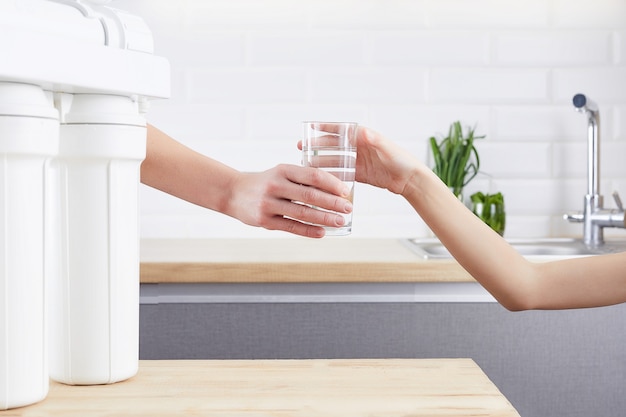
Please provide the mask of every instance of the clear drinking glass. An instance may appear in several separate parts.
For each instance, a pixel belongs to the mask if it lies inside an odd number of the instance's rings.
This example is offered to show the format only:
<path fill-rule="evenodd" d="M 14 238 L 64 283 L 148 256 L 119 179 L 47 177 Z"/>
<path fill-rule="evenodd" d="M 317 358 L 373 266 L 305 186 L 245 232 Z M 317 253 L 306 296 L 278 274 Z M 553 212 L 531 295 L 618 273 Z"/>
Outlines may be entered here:
<path fill-rule="evenodd" d="M 329 122 L 307 121 L 303 122 L 304 136 L 302 144 L 303 156 L 302 161 L 304 166 L 315 167 L 331 173 L 345 183 L 351 191 L 349 197 L 350 201 L 353 201 L 354 192 L 357 148 L 356 143 L 357 123 L 349 122 Z M 345 221 L 344 225 L 340 227 L 324 227 L 327 235 L 337 236 L 350 234 L 352 230 L 352 214 L 337 213 L 344 217 Z"/>

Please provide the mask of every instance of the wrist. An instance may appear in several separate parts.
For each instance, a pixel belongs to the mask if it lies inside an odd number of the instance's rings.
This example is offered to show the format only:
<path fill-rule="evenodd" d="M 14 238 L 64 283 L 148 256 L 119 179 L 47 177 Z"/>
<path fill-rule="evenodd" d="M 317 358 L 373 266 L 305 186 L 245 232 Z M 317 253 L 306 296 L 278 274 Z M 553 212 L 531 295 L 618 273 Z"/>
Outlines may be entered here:
<path fill-rule="evenodd" d="M 416 195 L 419 196 L 423 185 L 424 178 L 430 174 L 426 171 L 431 171 L 424 166 L 420 164 L 411 168 L 405 175 L 406 181 L 405 179 L 404 185 L 398 194 L 402 196 L 406 199 L 410 200 L 410 198 Z"/>
<path fill-rule="evenodd" d="M 216 195 L 220 197 L 215 202 L 215 211 L 219 212 L 231 217 L 238 218 L 238 214 L 237 213 L 240 208 L 240 203 L 237 197 L 237 193 L 242 185 L 238 184 L 241 182 L 244 173 L 237 171 L 231 171 L 224 181 L 216 191 Z"/>

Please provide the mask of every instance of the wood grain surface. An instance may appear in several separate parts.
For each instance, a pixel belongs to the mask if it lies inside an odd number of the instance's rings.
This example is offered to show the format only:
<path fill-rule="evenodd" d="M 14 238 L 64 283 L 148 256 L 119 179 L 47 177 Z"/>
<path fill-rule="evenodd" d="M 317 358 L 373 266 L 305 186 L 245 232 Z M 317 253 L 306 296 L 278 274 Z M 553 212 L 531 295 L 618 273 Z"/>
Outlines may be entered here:
<path fill-rule="evenodd" d="M 231 360 L 189 361 L 141 361 L 138 375 L 121 383 L 97 386 L 69 386 L 52 382 L 48 399 L 32 406 L 1 412 L 2 417 L 35 417 L 60 416 L 73 417 L 112 416 L 203 416 L 308 417 L 331 416 L 351 417 L 382 416 L 388 417 L 427 416 L 464 416 L 519 417 L 517 412 L 497 388 L 471 359 L 349 359 L 345 360 Z"/>
<path fill-rule="evenodd" d="M 425 260 L 410 250 L 398 239 L 327 238 L 319 239 L 241 239 L 141 240 L 141 283 L 199 283 L 203 282 L 220 283 L 306 282 L 474 282 L 473 278 L 454 260 Z"/>

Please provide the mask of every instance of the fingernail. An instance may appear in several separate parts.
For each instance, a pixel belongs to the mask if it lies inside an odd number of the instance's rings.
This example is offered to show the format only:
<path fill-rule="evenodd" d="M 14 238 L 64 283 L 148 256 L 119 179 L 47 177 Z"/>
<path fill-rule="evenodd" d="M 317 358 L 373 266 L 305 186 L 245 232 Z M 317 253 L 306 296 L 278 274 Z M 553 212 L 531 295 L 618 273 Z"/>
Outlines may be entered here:
<path fill-rule="evenodd" d="M 351 191 L 351 188 L 347 186 L 343 189 L 342 195 L 346 197 L 350 195 Z"/>
<path fill-rule="evenodd" d="M 351 202 L 347 201 L 349 202 L 346 202 L 344 208 L 344 212 L 349 213 L 353 210 L 353 206 Z"/>
<path fill-rule="evenodd" d="M 337 226 L 343 226 L 345 222 L 345 220 L 343 216 L 336 216 L 335 222 Z"/>

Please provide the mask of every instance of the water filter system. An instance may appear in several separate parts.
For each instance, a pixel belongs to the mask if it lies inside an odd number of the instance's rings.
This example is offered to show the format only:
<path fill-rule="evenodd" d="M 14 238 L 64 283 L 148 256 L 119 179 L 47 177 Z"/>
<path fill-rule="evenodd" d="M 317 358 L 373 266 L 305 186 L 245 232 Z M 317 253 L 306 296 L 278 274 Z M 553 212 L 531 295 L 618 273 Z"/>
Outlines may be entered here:
<path fill-rule="evenodd" d="M 26 405 L 44 398 L 48 390 L 47 343 L 45 321 L 46 317 L 45 276 L 45 224 L 50 208 L 47 200 L 49 181 L 47 168 L 50 160 L 58 150 L 58 113 L 53 107 L 51 97 L 38 86 L 0 82 L 0 299 L 0 409 Z"/>
<path fill-rule="evenodd" d="M 51 175 L 58 200 L 51 235 L 62 237 L 50 250 L 55 267 L 50 273 L 48 284 L 50 299 L 55 301 L 49 304 L 50 376 L 55 380 L 69 384 L 105 384 L 123 380 L 135 374 L 138 366 L 139 286 L 138 197 L 139 169 L 146 152 L 146 136 L 145 121 L 139 115 L 136 103 L 127 97 L 98 94 L 74 94 L 68 110 L 61 120 L 58 156 L 51 162 Z"/>
<path fill-rule="evenodd" d="M 0 410 L 27 405 L 42 400 L 47 394 L 49 377 L 66 384 L 109 384 L 134 376 L 138 366 L 139 262 L 138 204 L 139 169 L 146 152 L 145 110 L 150 99 L 169 97 L 169 65 L 166 59 L 154 55 L 151 33 L 141 18 L 107 6 L 106 1 L 56 0 L 13 0 L 0 3 L 0 110 Z"/>

